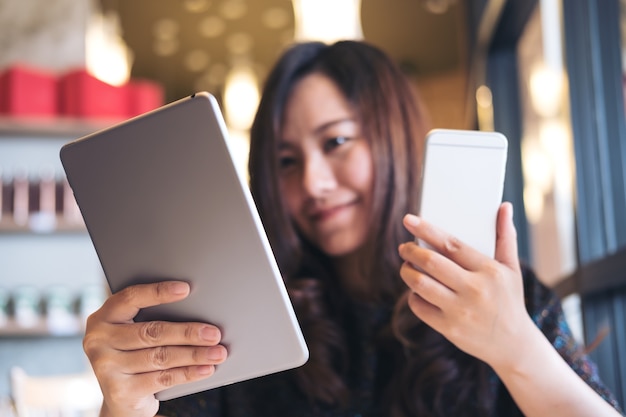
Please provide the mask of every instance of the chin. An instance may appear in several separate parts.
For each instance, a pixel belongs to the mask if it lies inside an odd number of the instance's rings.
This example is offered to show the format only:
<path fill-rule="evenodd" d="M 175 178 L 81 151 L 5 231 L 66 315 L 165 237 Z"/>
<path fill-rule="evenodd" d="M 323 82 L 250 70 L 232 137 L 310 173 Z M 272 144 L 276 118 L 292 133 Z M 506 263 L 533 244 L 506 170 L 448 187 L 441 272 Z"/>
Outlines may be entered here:
<path fill-rule="evenodd" d="M 330 243 L 319 245 L 320 249 L 327 255 L 334 258 L 343 257 L 352 254 L 358 250 L 362 245 L 358 242 L 328 242 Z"/>

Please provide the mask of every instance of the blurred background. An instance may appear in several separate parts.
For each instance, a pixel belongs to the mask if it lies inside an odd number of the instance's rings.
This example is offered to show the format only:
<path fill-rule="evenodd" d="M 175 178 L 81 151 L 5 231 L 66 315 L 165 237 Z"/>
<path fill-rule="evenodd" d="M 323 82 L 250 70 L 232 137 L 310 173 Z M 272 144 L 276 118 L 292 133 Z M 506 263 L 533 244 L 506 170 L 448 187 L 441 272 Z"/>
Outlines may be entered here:
<path fill-rule="evenodd" d="M 624 46 L 626 6 L 619 0 L 569 2 L 556 0 L 177 0 L 3 0 L 0 4 L 0 252 L 0 414 L 12 395 L 11 369 L 18 367 L 31 375 L 44 376 L 84 372 L 88 366 L 80 345 L 85 317 L 107 297 L 103 274 L 64 179 L 57 152 L 65 142 L 201 90 L 216 95 L 224 112 L 240 168 L 245 170 L 249 129 L 266 73 L 283 49 L 300 40 L 364 39 L 386 50 L 418 88 L 431 116 L 433 127 L 502 131 L 510 141 L 504 199 L 514 202 L 521 259 L 537 271 L 542 281 L 563 297 L 566 314 L 577 339 L 590 346 L 602 376 L 624 405 L 626 398 L 626 318 L 626 128 L 624 106 Z"/>

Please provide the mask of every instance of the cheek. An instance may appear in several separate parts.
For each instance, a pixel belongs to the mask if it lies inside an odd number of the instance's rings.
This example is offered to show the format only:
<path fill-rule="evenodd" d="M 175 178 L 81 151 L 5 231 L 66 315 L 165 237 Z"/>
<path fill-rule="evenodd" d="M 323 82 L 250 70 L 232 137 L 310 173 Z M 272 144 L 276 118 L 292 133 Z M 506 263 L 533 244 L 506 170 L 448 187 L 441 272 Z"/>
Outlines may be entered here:
<path fill-rule="evenodd" d="M 362 146 L 350 155 L 350 160 L 345 164 L 346 170 L 346 178 L 350 180 L 354 188 L 358 189 L 362 193 L 369 199 L 373 191 L 374 175 L 374 170 L 372 156 L 368 146 Z"/>
<path fill-rule="evenodd" d="M 300 210 L 301 203 L 301 199 L 298 187 L 294 180 L 286 178 L 279 180 L 279 188 L 281 197 L 284 204 L 287 210 L 287 214 L 292 218 L 295 218 L 297 214 Z"/>

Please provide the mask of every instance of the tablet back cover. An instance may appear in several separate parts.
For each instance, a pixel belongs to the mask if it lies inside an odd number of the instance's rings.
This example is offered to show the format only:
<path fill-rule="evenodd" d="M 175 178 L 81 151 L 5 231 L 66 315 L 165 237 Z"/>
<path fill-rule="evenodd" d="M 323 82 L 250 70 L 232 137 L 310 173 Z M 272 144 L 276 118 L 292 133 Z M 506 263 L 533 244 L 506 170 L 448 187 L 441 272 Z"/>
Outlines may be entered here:
<path fill-rule="evenodd" d="M 226 142 L 226 128 L 216 101 L 209 93 L 201 93 L 180 100 L 111 128 L 87 136 L 65 145 L 61 151 L 61 160 L 112 292 L 116 292 L 128 285 L 174 279 L 185 280 L 191 284 L 191 295 L 181 302 L 142 309 L 136 320 L 200 321 L 215 324 L 222 330 L 222 342 L 229 351 L 228 359 L 217 367 L 214 375 L 205 380 L 170 388 L 157 394 L 157 398 L 164 400 L 296 367 L 307 361 L 308 351 L 246 182 L 237 172 Z"/>

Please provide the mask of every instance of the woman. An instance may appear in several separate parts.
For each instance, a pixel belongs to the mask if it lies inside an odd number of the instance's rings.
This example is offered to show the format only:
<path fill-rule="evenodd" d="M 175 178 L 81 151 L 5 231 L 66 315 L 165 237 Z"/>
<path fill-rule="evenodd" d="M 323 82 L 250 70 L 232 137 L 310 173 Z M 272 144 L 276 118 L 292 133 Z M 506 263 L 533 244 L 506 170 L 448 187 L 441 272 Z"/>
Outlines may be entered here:
<path fill-rule="evenodd" d="M 499 209 L 495 260 L 486 257 L 411 214 L 416 212 L 422 143 L 426 124 L 407 81 L 386 55 L 376 48 L 361 42 L 340 42 L 330 46 L 312 42 L 294 46 L 281 57 L 268 78 L 251 134 L 250 170 L 251 188 L 310 349 L 310 361 L 300 368 L 158 404 L 153 394 L 168 386 L 210 376 L 214 366 L 227 358 L 225 348 L 219 345 L 219 329 L 202 323 L 131 323 L 139 308 L 183 299 L 189 290 L 186 284 L 173 282 L 132 287 L 111 296 L 99 311 L 90 316 L 84 345 L 104 392 L 103 416 L 153 416 L 161 406 L 160 414 L 171 416 L 530 416 L 619 415 L 616 404 L 566 326 L 558 301 L 529 271 L 519 266 L 511 205 L 506 203 Z M 428 242 L 436 252 L 415 245 L 415 237 Z"/>

